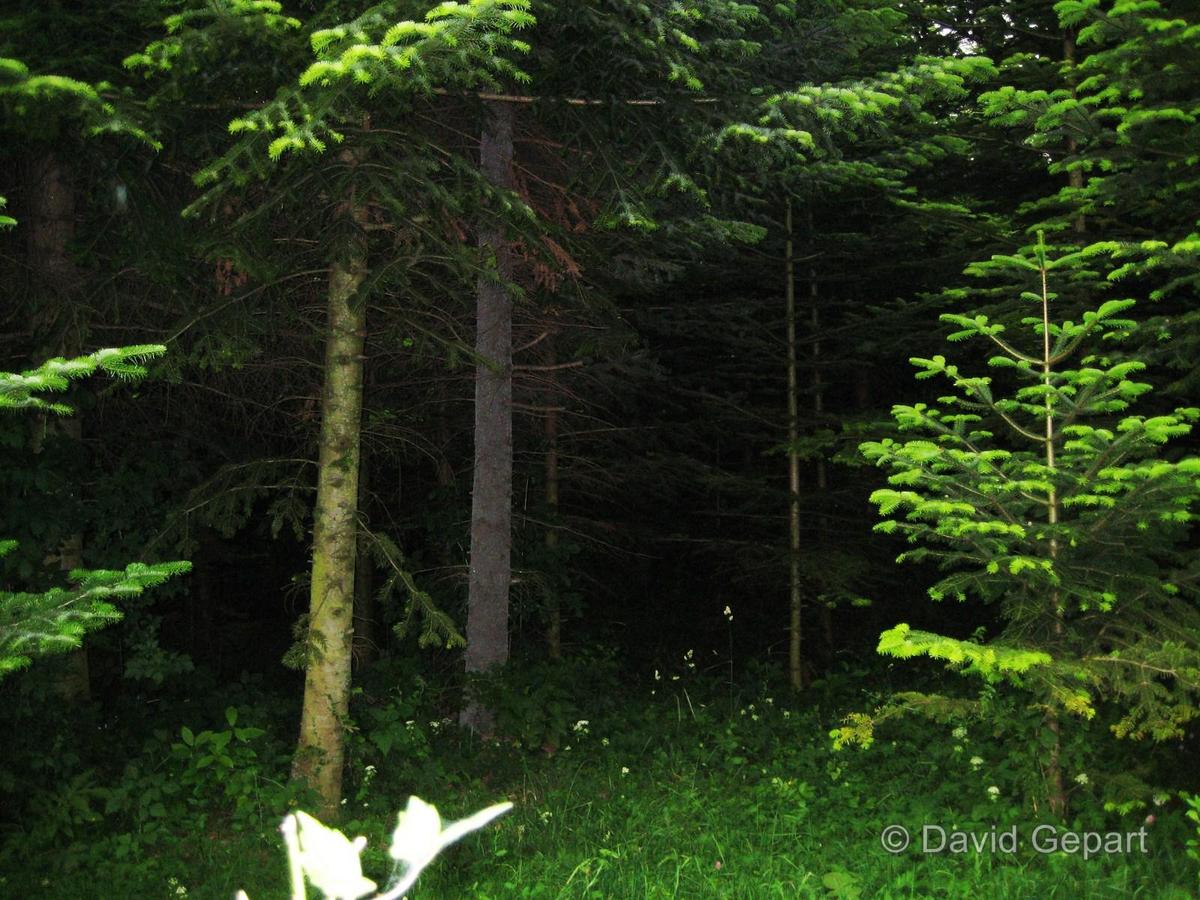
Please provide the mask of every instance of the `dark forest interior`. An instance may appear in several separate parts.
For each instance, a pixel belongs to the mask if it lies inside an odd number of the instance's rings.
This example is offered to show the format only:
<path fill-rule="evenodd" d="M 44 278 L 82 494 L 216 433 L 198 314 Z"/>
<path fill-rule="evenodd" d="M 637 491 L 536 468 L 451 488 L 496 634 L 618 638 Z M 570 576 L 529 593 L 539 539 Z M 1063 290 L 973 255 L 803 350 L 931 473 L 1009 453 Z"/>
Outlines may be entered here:
<path fill-rule="evenodd" d="M 298 896 L 363 897 L 1196 897 L 1200 874 L 1200 610 L 1198 385 L 1200 330 L 1200 3 L 832 0 L 639 2 L 267 0 L 8 0 L 0 12 L 0 460 L 0 895 L 17 897 Z"/>

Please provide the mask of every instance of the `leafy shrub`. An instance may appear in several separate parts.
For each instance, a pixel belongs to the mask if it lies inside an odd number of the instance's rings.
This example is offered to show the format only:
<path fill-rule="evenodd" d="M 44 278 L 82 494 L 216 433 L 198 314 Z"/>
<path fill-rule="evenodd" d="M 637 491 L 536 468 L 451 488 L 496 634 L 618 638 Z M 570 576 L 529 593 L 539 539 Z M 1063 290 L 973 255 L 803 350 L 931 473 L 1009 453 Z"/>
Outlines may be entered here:
<path fill-rule="evenodd" d="M 481 695 L 489 707 L 495 711 L 497 732 L 525 749 L 553 752 L 565 743 L 580 721 L 587 721 L 602 712 L 601 705 L 616 694 L 618 666 L 611 652 L 598 650 L 562 660 L 513 661 L 496 677 L 481 684 Z"/>

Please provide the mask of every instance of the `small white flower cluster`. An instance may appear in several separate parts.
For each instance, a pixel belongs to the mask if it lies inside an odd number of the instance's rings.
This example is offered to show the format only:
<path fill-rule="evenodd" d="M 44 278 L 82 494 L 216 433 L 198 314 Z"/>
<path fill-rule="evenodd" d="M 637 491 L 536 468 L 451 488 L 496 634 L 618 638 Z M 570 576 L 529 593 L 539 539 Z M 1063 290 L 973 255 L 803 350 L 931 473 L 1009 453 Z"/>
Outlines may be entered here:
<path fill-rule="evenodd" d="M 576 722 L 572 727 L 573 732 L 581 735 L 585 735 L 589 734 L 589 720 L 581 719 Z"/>
<path fill-rule="evenodd" d="M 167 879 L 167 885 L 173 895 L 181 897 L 187 896 L 188 892 L 187 888 L 176 878 L 172 876 Z"/>

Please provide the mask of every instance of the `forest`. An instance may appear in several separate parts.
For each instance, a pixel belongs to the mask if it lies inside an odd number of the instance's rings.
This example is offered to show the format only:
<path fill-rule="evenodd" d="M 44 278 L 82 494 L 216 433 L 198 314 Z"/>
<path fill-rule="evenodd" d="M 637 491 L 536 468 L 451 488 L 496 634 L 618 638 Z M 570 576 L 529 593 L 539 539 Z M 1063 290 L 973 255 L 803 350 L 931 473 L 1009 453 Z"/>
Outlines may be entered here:
<path fill-rule="evenodd" d="M 78 898 L 1091 898 L 1200 896 L 1200 366 L 1200 3 L 1195 0 L 166 0 L 3 0 L 0 24 L 0 897 Z"/>

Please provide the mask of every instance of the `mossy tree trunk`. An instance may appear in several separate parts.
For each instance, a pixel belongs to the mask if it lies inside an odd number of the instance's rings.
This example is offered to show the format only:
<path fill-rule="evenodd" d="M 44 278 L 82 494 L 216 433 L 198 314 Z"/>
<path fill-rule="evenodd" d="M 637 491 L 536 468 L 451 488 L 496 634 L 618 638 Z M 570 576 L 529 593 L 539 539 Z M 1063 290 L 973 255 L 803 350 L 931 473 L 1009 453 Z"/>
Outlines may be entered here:
<path fill-rule="evenodd" d="M 478 238 L 484 262 L 494 261 L 494 270 L 482 273 L 477 283 L 476 350 L 479 357 L 475 373 L 474 475 L 472 501 L 465 667 L 467 674 L 487 673 L 508 660 L 508 620 L 511 573 L 511 542 L 513 449 L 512 438 L 512 304 L 507 285 L 512 276 L 513 260 L 500 219 L 484 212 Z M 490 183 L 500 189 L 512 189 L 514 111 L 510 103 L 492 102 L 485 107 L 480 160 L 481 169 Z M 491 734 L 493 714 L 476 696 L 469 695 L 460 718 L 463 725 L 478 733 Z"/>
<path fill-rule="evenodd" d="M 306 783 L 320 795 L 320 816 L 330 822 L 339 814 L 345 753 L 345 725 L 350 697 L 357 538 L 358 487 L 363 379 L 363 359 L 366 306 L 356 295 L 367 274 L 366 246 L 361 237 L 353 240 L 346 254 L 331 267 L 328 294 L 328 311 L 320 428 L 318 484 L 314 521 L 306 674 L 299 742 L 293 765 L 293 777 Z"/>

